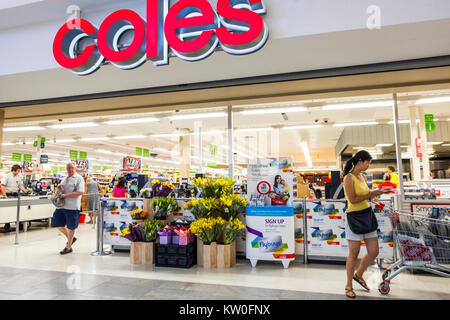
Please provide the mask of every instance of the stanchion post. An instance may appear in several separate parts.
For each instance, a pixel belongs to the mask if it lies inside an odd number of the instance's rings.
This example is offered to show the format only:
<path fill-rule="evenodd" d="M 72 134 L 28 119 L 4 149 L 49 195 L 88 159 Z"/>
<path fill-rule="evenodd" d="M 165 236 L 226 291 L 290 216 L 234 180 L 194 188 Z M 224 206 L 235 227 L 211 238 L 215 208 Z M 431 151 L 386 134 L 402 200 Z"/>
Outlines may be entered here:
<path fill-rule="evenodd" d="M 20 226 L 20 192 L 19 190 L 17 197 L 17 212 L 16 223 L 15 240 L 15 245 L 19 244 L 18 239 L 19 232 Z"/>
<path fill-rule="evenodd" d="M 308 262 L 308 257 L 307 232 L 307 223 L 306 204 L 306 197 L 304 197 L 303 200 L 303 226 L 304 244 L 304 264 L 307 264 Z"/>
<path fill-rule="evenodd" d="M 103 244 L 104 214 L 104 209 L 103 202 L 101 198 L 99 198 L 99 206 L 97 222 L 97 251 L 96 251 L 90 254 L 94 256 L 99 256 L 108 255 L 112 253 L 111 251 L 104 251 Z"/>

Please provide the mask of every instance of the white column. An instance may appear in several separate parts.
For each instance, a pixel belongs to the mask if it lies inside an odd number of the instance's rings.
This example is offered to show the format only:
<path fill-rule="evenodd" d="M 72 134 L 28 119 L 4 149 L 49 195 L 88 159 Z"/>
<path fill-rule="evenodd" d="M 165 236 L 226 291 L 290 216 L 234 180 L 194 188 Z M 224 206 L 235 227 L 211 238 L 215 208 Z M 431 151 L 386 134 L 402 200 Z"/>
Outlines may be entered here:
<path fill-rule="evenodd" d="M 232 179 L 233 179 L 234 173 L 234 163 L 233 138 L 233 116 L 232 107 L 233 106 L 229 105 L 227 110 L 228 112 L 228 177 Z"/>
<path fill-rule="evenodd" d="M 410 117 L 410 131 L 411 143 L 410 143 L 412 158 L 411 157 L 411 162 L 412 180 L 416 181 L 421 180 L 420 161 L 420 160 L 416 155 L 416 148 L 415 143 L 417 136 L 418 138 L 417 121 L 417 107 L 415 106 L 411 106 L 409 107 Z"/>
<path fill-rule="evenodd" d="M 180 136 L 179 139 L 180 161 L 180 183 L 182 178 L 189 178 L 190 172 L 190 163 L 191 165 L 190 156 L 191 152 L 190 135 L 186 135 L 184 136 Z"/>
<path fill-rule="evenodd" d="M 395 142 L 396 150 L 397 166 L 397 170 L 399 178 L 400 203 L 400 205 L 401 205 L 404 199 L 404 195 L 403 172 L 403 167 L 401 154 L 400 141 L 401 141 L 400 137 L 400 133 L 399 124 L 398 103 L 397 94 L 395 93 L 394 92 L 393 97 L 394 102 L 393 109 L 394 126 Z"/>
<path fill-rule="evenodd" d="M 423 154 L 422 160 L 423 164 L 423 180 L 429 180 L 430 176 L 430 166 L 428 153 L 427 151 L 428 147 L 427 138 L 427 134 L 425 124 L 423 106 L 419 106 L 418 110 L 419 112 L 419 128 L 422 142 Z"/>

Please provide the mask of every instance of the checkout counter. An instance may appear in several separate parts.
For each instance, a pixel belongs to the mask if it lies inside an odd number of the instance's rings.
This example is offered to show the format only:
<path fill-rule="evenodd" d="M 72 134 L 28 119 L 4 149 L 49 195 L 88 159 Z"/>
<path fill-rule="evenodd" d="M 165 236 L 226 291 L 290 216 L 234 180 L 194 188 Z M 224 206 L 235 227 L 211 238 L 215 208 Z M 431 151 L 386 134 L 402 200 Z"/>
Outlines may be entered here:
<path fill-rule="evenodd" d="M 44 220 L 48 220 L 50 226 L 55 207 L 51 201 L 50 196 L 22 195 L 20 197 L 20 209 L 19 222 L 27 222 Z M 17 206 L 18 198 L 11 198 L 0 199 L 0 224 L 12 223 L 16 223 L 17 219 Z M 29 223 L 24 223 L 24 231 L 27 231 Z"/>

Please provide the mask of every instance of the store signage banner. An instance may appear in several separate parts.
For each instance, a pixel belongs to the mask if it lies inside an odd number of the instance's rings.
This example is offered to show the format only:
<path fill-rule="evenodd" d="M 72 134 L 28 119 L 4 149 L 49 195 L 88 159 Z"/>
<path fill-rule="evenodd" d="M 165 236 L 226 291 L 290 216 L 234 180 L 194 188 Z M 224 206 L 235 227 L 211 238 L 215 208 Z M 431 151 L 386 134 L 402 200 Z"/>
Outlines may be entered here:
<path fill-rule="evenodd" d="M 248 177 L 247 179 L 248 189 L 247 193 L 252 197 L 261 196 L 265 196 L 265 205 L 293 205 L 293 182 L 294 176 L 292 168 L 293 159 L 286 157 L 284 158 L 268 158 L 250 159 L 247 167 Z"/>
<path fill-rule="evenodd" d="M 45 148 L 45 144 L 46 138 L 45 137 L 41 137 L 40 146 L 41 149 L 44 149 Z"/>
<path fill-rule="evenodd" d="M 136 170 L 140 170 L 141 168 L 141 159 L 136 157 L 127 157 L 123 158 L 123 170 L 127 170 L 131 171 Z"/>
<path fill-rule="evenodd" d="M 74 163 L 77 170 L 78 171 L 86 171 L 90 169 L 89 162 L 89 160 L 88 160 L 79 159 L 71 161 Z"/>
<path fill-rule="evenodd" d="M 425 127 L 427 132 L 430 132 L 435 131 L 436 125 L 435 127 L 434 119 L 434 115 L 432 114 L 426 114 L 424 115 L 425 119 Z"/>
<path fill-rule="evenodd" d="M 78 151 L 74 150 L 70 150 L 69 152 L 70 160 L 74 160 L 78 159 Z"/>
<path fill-rule="evenodd" d="M 41 154 L 40 157 L 40 164 L 48 164 L 48 155 Z"/>
<path fill-rule="evenodd" d="M 143 155 L 143 151 L 141 147 L 136 147 L 136 156 L 142 157 Z"/>
<path fill-rule="evenodd" d="M 114 12 L 103 21 L 98 29 L 87 20 L 79 19 L 69 21 L 60 28 L 53 41 L 53 55 L 58 64 L 78 75 L 88 75 L 99 69 L 104 62 L 108 61 L 117 68 L 128 70 L 136 68 L 149 60 L 156 66 L 167 65 L 169 61 L 169 49 L 178 57 L 187 61 L 196 61 L 204 59 L 213 53 L 219 45 L 226 53 L 234 55 L 241 55 L 255 52 L 264 46 L 267 41 L 269 32 L 268 28 L 262 17 L 267 12 L 263 0 L 218 0 L 216 9 L 206 0 L 179 0 L 170 7 L 169 0 L 147 0 L 147 7 L 145 20 L 134 11 L 125 9 Z M 134 30 L 134 37 L 130 45 L 123 49 L 119 49 L 119 39 L 127 30 Z M 80 54 L 76 54 L 75 49 L 80 41 L 91 40 L 94 44 L 87 46 Z"/>
<path fill-rule="evenodd" d="M 150 156 L 150 151 L 149 149 L 145 149 L 144 147 L 143 152 L 143 157 L 149 158 Z"/>
<path fill-rule="evenodd" d="M 40 167 L 37 161 L 29 161 L 31 162 L 24 161 L 22 167 L 24 172 L 29 172 L 40 171 Z"/>
<path fill-rule="evenodd" d="M 114 246 L 123 246 L 128 247 L 132 245 L 129 240 L 123 237 L 124 231 L 132 221 L 131 212 L 137 209 L 143 210 L 144 204 L 142 200 L 129 200 L 125 201 L 119 200 L 104 200 L 104 206 L 105 210 L 104 213 L 105 225 L 103 237 L 105 241 Z"/>
<path fill-rule="evenodd" d="M 252 260 L 273 260 L 277 261 L 286 260 L 295 260 L 294 215 L 293 207 L 289 206 L 266 206 L 264 207 L 246 207 L 246 224 L 247 228 L 246 235 L 246 258 Z"/>
<path fill-rule="evenodd" d="M 23 157 L 25 162 L 32 162 L 32 154 L 24 154 Z"/>
<path fill-rule="evenodd" d="M 80 151 L 79 154 L 79 159 L 82 160 L 87 160 L 87 152 L 84 152 Z"/>
<path fill-rule="evenodd" d="M 20 153 L 12 153 L 12 161 L 21 162 L 22 160 L 22 154 Z"/>

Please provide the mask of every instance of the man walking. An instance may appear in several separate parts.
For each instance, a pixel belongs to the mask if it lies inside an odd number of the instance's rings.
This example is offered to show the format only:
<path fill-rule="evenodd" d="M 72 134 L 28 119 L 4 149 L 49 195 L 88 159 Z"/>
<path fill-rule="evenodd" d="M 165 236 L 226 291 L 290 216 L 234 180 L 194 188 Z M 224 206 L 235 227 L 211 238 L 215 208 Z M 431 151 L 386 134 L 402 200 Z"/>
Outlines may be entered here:
<path fill-rule="evenodd" d="M 22 168 L 16 164 L 11 167 L 11 172 L 4 176 L 1 182 L 1 191 L 2 195 L 6 198 L 11 197 L 17 197 L 18 195 L 19 189 L 25 192 L 29 192 L 24 187 L 22 182 L 22 178 L 20 174 Z M 10 229 L 10 223 L 6 223 L 4 227 L 6 231 Z"/>
<path fill-rule="evenodd" d="M 78 228 L 81 204 L 81 199 L 84 192 L 84 180 L 80 175 L 76 173 L 76 166 L 72 163 L 68 163 L 66 167 L 68 175 L 61 183 L 58 187 L 63 185 L 64 193 L 60 195 L 65 201 L 64 206 L 55 210 L 52 221 L 52 227 L 57 227 L 59 231 L 65 235 L 68 241 L 65 248 L 59 253 L 62 255 L 67 254 L 72 252 L 72 244 L 76 241 L 76 237 L 74 237 L 75 230 Z"/>

